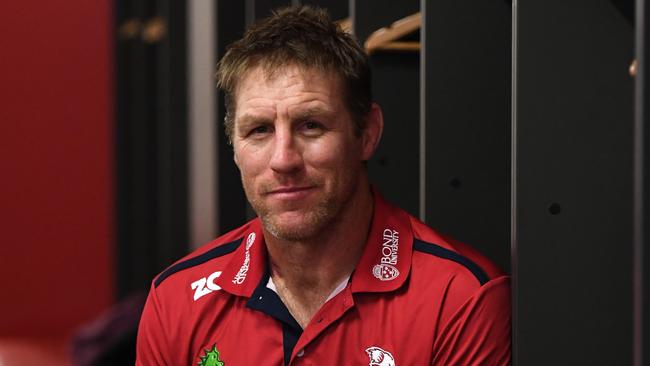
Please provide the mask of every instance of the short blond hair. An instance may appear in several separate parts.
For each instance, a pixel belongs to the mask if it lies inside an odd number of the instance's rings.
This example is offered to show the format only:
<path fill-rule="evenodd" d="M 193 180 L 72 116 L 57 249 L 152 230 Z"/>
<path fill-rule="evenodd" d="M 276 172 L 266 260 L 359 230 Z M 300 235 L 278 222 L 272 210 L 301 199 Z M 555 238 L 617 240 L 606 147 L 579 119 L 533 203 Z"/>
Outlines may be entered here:
<path fill-rule="evenodd" d="M 218 85 L 225 93 L 226 116 L 224 122 L 227 139 L 232 142 L 236 106 L 235 99 L 238 85 L 246 74 L 255 67 L 261 66 L 270 77 L 277 70 L 289 66 L 312 68 L 325 72 L 332 72 L 340 77 L 344 92 L 344 102 L 354 122 L 357 135 L 365 128 L 365 121 L 372 104 L 371 81 L 370 69 L 367 57 L 356 40 L 333 22 L 325 10 L 304 6 L 292 6 L 277 10 L 270 16 L 258 22 L 249 28 L 241 39 L 231 44 L 226 53 L 219 62 L 216 76 Z"/>

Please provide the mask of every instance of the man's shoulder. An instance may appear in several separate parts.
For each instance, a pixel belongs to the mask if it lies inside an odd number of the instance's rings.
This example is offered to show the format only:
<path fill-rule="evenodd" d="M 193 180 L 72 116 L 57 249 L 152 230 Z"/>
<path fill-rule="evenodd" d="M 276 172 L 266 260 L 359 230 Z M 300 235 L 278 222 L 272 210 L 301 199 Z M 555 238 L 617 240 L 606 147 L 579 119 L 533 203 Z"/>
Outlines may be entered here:
<path fill-rule="evenodd" d="M 469 282 L 475 281 L 478 287 L 482 286 L 492 280 L 504 276 L 504 272 L 490 260 L 472 247 L 439 232 L 411 216 L 411 226 L 414 234 L 413 249 L 414 260 L 419 260 L 423 265 L 417 268 L 423 271 L 430 272 L 435 275 L 453 277 L 457 279 L 461 278 Z"/>
<path fill-rule="evenodd" d="M 487 258 L 470 246 L 438 232 L 411 216 L 411 225 L 413 232 L 413 250 L 409 289 L 417 298 L 431 303 L 432 308 L 437 308 L 441 324 L 446 324 L 459 312 L 489 303 L 491 308 L 508 308 L 510 295 L 510 284 L 509 277 Z"/>
<path fill-rule="evenodd" d="M 188 277 L 191 278 L 207 274 L 208 276 L 213 273 L 208 273 L 211 269 L 223 267 L 230 259 L 231 254 L 240 246 L 246 233 L 255 220 L 253 220 L 238 228 L 234 229 L 205 244 L 177 261 L 168 267 L 153 279 L 153 287 L 157 289 L 164 284 L 173 283 L 179 281 L 185 283 Z"/>

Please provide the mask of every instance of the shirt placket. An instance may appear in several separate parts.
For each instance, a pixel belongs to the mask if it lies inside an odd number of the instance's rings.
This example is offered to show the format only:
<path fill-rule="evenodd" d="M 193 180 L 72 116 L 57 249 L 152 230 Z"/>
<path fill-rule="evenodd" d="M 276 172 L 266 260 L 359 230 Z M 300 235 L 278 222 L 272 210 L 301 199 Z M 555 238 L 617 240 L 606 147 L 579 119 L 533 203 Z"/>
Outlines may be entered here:
<path fill-rule="evenodd" d="M 310 344 L 314 342 L 318 337 L 323 337 L 327 328 L 334 324 L 342 318 L 344 314 L 354 307 L 354 300 L 349 285 L 340 293 L 325 304 L 322 309 L 318 311 L 303 332 L 295 346 L 290 360 L 289 365 L 318 365 L 317 361 L 310 357 Z"/>

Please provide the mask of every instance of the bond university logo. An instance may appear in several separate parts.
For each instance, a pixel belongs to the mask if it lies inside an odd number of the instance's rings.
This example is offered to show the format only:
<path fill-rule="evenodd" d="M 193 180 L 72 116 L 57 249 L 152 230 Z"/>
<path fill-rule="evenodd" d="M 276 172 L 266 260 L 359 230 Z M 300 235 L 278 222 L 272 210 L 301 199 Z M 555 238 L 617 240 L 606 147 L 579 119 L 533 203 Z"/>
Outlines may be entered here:
<path fill-rule="evenodd" d="M 382 349 L 382 348 L 373 346 L 368 348 L 365 350 L 369 357 L 369 366 L 396 366 L 395 360 L 391 353 Z"/>
<path fill-rule="evenodd" d="M 214 291 L 221 290 L 220 286 L 217 285 L 213 282 L 221 275 L 222 271 L 217 271 L 210 274 L 208 277 L 204 277 L 192 283 L 191 284 L 191 289 L 195 291 L 194 294 L 194 301 Z"/>
<path fill-rule="evenodd" d="M 199 356 L 200 360 L 198 363 L 199 366 L 225 366 L 224 362 L 220 360 L 220 355 L 216 347 L 215 343 L 210 350 L 204 350 L 203 356 Z"/>
<path fill-rule="evenodd" d="M 255 242 L 256 234 L 254 233 L 250 233 L 247 238 L 246 242 L 245 253 L 245 258 L 243 263 L 238 272 L 233 279 L 232 282 L 236 284 L 242 284 L 246 278 L 250 263 L 250 249 Z"/>
<path fill-rule="evenodd" d="M 374 276 L 381 281 L 389 281 L 394 279 L 399 276 L 399 271 L 396 267 L 398 260 L 399 236 L 399 232 L 391 229 L 384 229 L 382 237 L 382 247 L 381 252 L 382 256 L 379 264 L 375 265 L 372 270 Z"/>

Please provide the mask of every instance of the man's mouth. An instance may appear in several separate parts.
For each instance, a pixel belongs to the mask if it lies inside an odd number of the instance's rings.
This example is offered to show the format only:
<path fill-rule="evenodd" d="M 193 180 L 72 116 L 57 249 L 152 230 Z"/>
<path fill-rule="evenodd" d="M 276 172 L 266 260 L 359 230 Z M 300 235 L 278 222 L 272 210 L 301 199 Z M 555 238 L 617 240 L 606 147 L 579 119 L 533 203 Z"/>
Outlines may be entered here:
<path fill-rule="evenodd" d="M 283 200 L 291 200 L 300 199 L 305 197 L 311 193 L 316 187 L 312 185 L 302 185 L 298 186 L 284 186 L 276 187 L 268 191 L 267 191 L 266 195 L 275 198 Z"/>

